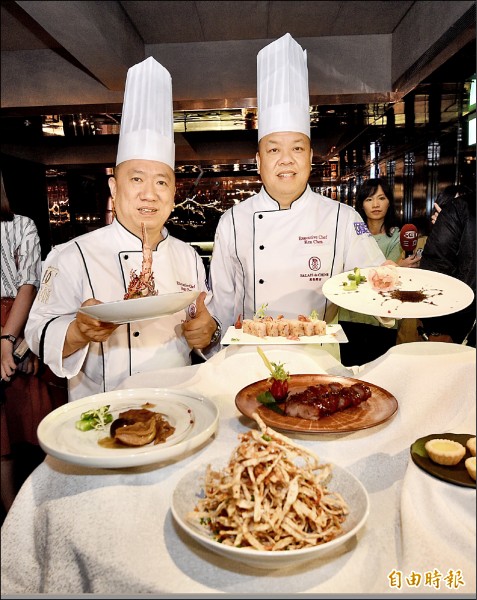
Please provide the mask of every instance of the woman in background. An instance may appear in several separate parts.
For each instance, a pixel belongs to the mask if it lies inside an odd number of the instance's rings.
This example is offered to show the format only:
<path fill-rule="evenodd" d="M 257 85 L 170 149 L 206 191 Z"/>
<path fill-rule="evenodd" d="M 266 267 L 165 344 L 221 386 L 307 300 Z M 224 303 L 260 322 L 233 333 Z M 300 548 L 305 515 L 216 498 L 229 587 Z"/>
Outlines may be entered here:
<path fill-rule="evenodd" d="M 0 388 L 1 398 L 1 493 L 3 518 L 8 511 L 23 481 L 45 456 L 38 444 L 36 432 L 39 423 L 46 414 L 67 400 L 65 389 L 52 380 L 53 375 L 49 370 L 43 371 L 40 377 L 38 357 L 27 351 L 22 359 L 13 355 L 23 338 L 23 331 L 40 283 L 41 271 L 41 259 L 40 242 L 36 226 L 32 219 L 16 214 L 12 211 L 4 188 L 3 175 L 1 175 L 1 334 L 1 358 L 0 362 L 1 378 Z"/>
<path fill-rule="evenodd" d="M 419 267 L 420 257 L 415 255 L 401 258 L 400 231 L 396 214 L 393 193 L 386 180 L 379 178 L 365 180 L 357 191 L 356 210 L 360 214 L 387 260 L 391 260 L 401 267 Z M 374 317 L 340 308 L 339 313 L 339 322 L 348 339 L 348 343 L 340 344 L 341 361 L 343 365 L 350 366 L 367 363 L 379 357 L 396 344 L 398 323 L 391 328 L 385 327 Z"/>

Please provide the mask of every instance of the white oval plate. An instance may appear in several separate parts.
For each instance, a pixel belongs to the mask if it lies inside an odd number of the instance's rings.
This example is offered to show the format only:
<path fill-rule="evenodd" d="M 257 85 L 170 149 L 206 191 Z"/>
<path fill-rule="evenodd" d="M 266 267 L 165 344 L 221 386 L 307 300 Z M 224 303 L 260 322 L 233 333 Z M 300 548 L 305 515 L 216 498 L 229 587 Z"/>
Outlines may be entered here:
<path fill-rule="evenodd" d="M 116 468 L 145 465 L 165 461 L 178 456 L 198 446 L 216 431 L 218 422 L 218 410 L 215 404 L 210 400 L 187 390 L 176 391 L 162 388 L 145 388 L 120 390 L 93 395 L 63 405 L 49 414 L 40 422 L 37 432 L 40 444 L 45 452 L 64 461 L 89 467 Z M 77 429 L 75 424 L 83 412 L 110 404 L 110 410 L 115 420 L 120 413 L 130 408 L 140 408 L 147 403 L 153 405 L 149 409 L 163 414 L 168 421 L 177 430 L 163 443 L 157 444 L 151 443 L 140 447 L 106 448 L 99 445 L 98 440 L 109 436 L 109 424 L 101 431 L 92 430 L 84 432 Z"/>
<path fill-rule="evenodd" d="M 422 302 L 404 302 L 400 300 L 389 298 L 389 292 L 375 292 L 368 281 L 359 285 L 356 291 L 345 291 L 342 286 L 343 282 L 348 281 L 347 275 L 354 271 L 349 271 L 335 276 L 326 281 L 323 287 L 323 294 L 332 302 L 338 306 L 364 314 L 383 317 L 410 318 L 418 318 L 435 317 L 454 313 L 465 308 L 473 301 L 474 293 L 470 287 L 458 279 L 437 272 L 414 268 L 397 267 L 400 283 L 399 290 L 406 291 L 423 291 L 428 297 Z M 370 268 L 360 269 L 362 275 L 368 276 Z"/>
<path fill-rule="evenodd" d="M 350 512 L 343 524 L 343 534 L 329 542 L 312 547 L 295 550 L 279 551 L 272 552 L 256 550 L 252 548 L 241 548 L 223 545 L 212 538 L 206 528 L 202 528 L 191 523 L 187 520 L 186 515 L 193 510 L 203 493 L 203 483 L 207 465 L 189 472 L 178 483 L 173 494 L 171 508 L 174 519 L 181 528 L 203 546 L 225 558 L 243 563 L 256 568 L 271 569 L 280 568 L 322 557 L 343 544 L 357 533 L 364 526 L 369 514 L 369 497 L 366 490 L 359 480 L 348 471 L 336 465 L 333 465 L 331 480 L 327 486 L 328 490 L 337 491 L 341 494 L 348 505 Z M 220 468 L 214 463 L 215 468 Z"/>
<path fill-rule="evenodd" d="M 188 292 L 180 292 L 127 300 L 121 300 L 113 302 L 108 302 L 90 306 L 80 307 L 78 311 L 105 322 L 120 324 L 152 319 L 176 313 L 188 307 L 191 303 L 195 301 L 200 292 L 196 291 L 190 291 Z"/>

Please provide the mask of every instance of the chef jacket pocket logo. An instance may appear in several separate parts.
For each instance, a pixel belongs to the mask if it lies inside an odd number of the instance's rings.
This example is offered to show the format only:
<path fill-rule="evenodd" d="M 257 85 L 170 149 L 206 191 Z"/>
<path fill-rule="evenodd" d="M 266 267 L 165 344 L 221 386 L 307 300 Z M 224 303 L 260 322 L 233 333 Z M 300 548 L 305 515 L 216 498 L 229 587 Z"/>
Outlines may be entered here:
<path fill-rule="evenodd" d="M 321 260 L 317 257 L 314 256 L 309 259 L 308 264 L 310 270 L 314 271 L 318 271 L 321 267 Z"/>
<path fill-rule="evenodd" d="M 41 303 L 47 304 L 49 300 L 51 294 L 53 281 L 59 272 L 57 268 L 52 267 L 48 267 L 43 276 L 41 284 L 40 289 L 37 296 L 38 301 Z"/>

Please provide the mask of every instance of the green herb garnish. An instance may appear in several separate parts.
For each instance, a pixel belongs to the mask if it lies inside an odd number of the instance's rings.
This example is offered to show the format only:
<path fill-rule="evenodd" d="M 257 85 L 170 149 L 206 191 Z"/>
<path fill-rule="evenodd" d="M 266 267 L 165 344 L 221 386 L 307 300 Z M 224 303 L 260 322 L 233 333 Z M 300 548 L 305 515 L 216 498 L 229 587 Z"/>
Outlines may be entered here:
<path fill-rule="evenodd" d="M 362 283 L 367 281 L 366 277 L 360 274 L 360 270 L 358 267 L 354 267 L 353 273 L 348 273 L 347 277 L 349 281 L 346 281 L 342 284 L 344 289 L 348 291 L 352 291 L 356 290 L 358 286 Z"/>
<path fill-rule="evenodd" d="M 275 398 L 273 396 L 269 390 L 266 391 L 257 395 L 257 401 L 265 405 L 275 404 L 276 402 Z"/>
<path fill-rule="evenodd" d="M 273 396 L 270 391 L 267 391 L 257 395 L 257 401 L 264 405 L 264 406 L 280 415 L 285 415 L 284 411 L 281 409 L 279 404 Z M 268 440 L 264 437 L 265 441 L 270 441 Z"/>
<path fill-rule="evenodd" d="M 109 411 L 110 405 L 106 405 L 96 409 L 92 409 L 81 414 L 81 419 L 75 422 L 76 428 L 82 431 L 97 430 L 102 430 L 105 426 L 113 421 L 113 415 Z"/>
<path fill-rule="evenodd" d="M 267 315 L 265 315 L 268 305 L 268 303 L 264 303 L 266 304 L 262 304 L 258 310 L 256 312 L 254 317 L 257 318 L 263 318 Z"/>

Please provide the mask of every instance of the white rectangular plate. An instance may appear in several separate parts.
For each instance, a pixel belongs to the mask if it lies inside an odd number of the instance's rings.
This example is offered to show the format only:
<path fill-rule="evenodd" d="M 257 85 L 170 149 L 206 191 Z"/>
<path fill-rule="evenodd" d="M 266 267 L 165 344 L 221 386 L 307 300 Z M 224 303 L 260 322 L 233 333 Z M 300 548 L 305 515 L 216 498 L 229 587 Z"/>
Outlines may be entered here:
<path fill-rule="evenodd" d="M 222 345 L 265 345 L 269 344 L 278 345 L 309 344 L 338 343 L 342 343 L 349 342 L 343 330 L 339 324 L 331 324 L 326 327 L 327 335 L 300 336 L 298 340 L 289 339 L 282 336 L 273 337 L 269 336 L 264 337 L 264 338 L 245 333 L 241 329 L 237 329 L 233 326 L 229 327 L 221 342 Z"/>

